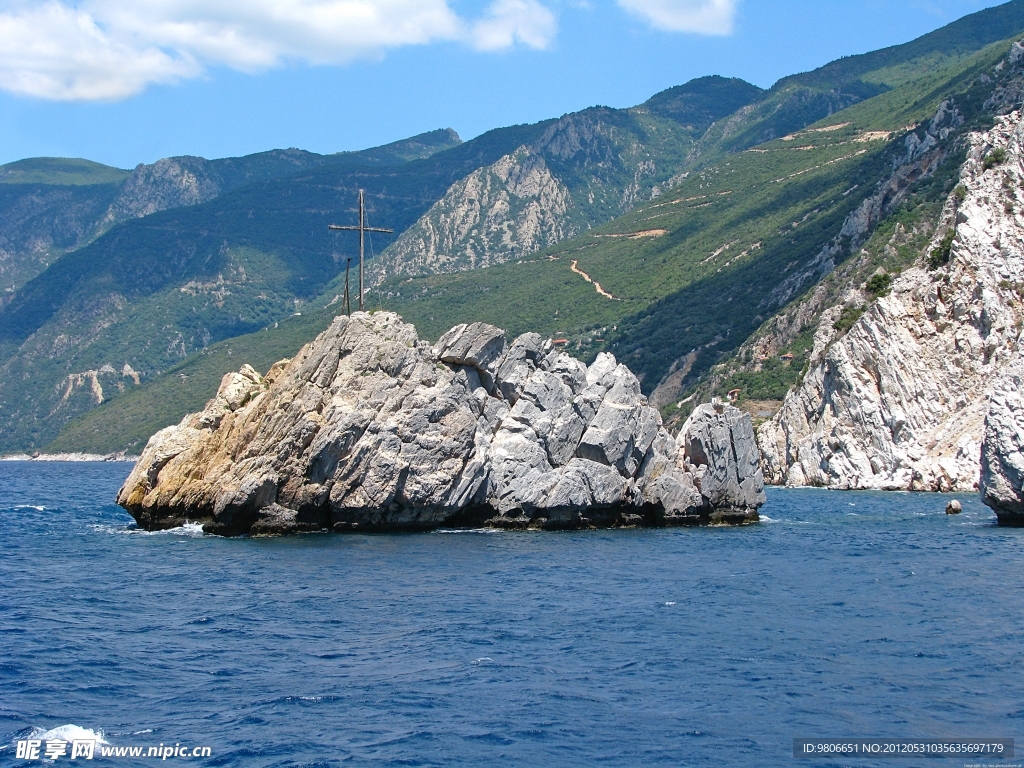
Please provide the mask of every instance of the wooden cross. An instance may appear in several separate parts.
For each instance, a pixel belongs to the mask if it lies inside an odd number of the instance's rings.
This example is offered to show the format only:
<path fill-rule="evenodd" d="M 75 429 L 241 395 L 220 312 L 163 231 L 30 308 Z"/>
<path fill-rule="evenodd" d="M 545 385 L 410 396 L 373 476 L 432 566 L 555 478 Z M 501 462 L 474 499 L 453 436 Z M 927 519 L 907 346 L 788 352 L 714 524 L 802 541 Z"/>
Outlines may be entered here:
<path fill-rule="evenodd" d="M 359 231 L 359 310 L 364 311 L 363 295 L 364 291 L 364 232 L 372 232 L 393 233 L 392 229 L 365 226 L 364 190 L 359 189 L 359 224 L 355 226 L 329 225 L 329 230 L 338 230 Z"/>

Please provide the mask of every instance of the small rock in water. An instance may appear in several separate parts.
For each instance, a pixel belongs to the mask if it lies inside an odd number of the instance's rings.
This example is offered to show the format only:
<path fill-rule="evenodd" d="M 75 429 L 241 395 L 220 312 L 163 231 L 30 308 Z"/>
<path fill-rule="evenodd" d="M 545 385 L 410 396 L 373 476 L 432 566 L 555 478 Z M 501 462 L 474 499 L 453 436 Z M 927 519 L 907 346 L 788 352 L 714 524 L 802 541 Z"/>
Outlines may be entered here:
<path fill-rule="evenodd" d="M 962 513 L 962 506 L 959 500 L 953 499 L 947 505 L 945 510 L 947 515 L 956 515 Z"/>

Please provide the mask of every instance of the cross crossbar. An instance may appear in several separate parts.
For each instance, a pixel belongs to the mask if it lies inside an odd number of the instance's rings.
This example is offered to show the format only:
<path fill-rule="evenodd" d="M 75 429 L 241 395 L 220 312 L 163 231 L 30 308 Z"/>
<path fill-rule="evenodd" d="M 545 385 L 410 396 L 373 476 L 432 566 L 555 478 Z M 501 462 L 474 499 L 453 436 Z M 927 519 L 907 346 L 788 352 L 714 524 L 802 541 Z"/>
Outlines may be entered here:
<path fill-rule="evenodd" d="M 338 230 L 361 231 L 390 233 L 394 233 L 394 229 L 373 227 L 365 226 L 367 227 L 360 227 L 356 225 L 348 226 L 350 225 L 332 225 L 334 224 L 328 226 L 330 230 Z"/>

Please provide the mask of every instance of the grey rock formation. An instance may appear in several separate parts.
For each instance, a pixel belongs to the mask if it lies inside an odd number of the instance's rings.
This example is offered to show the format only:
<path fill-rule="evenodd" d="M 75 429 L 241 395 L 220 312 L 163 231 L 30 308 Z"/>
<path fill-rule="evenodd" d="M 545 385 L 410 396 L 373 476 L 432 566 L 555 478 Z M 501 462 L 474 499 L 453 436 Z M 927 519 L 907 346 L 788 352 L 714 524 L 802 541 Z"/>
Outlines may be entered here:
<path fill-rule="evenodd" d="M 496 365 L 502 361 L 507 346 L 505 336 L 502 330 L 483 323 L 474 323 L 470 325 L 461 324 L 453 328 L 440 338 L 433 350 L 433 355 L 442 362 L 458 365 L 468 365 L 476 369 L 485 388 L 489 390 L 493 388 Z"/>
<path fill-rule="evenodd" d="M 480 323 L 456 326 L 432 347 L 396 315 L 382 312 L 341 317 L 293 359 L 276 363 L 264 377 L 248 366 L 224 377 L 218 392 L 204 410 L 153 436 L 117 499 L 147 529 L 161 529 L 199 521 L 209 533 L 266 535 L 310 531 L 423 530 L 447 525 L 558 529 L 600 526 L 669 525 L 752 522 L 765 500 L 757 450 L 749 417 L 721 404 L 698 407 L 676 441 L 662 428 L 659 414 L 646 403 L 634 374 L 604 353 L 589 368 L 531 333 L 507 344 L 502 330 Z"/>
<path fill-rule="evenodd" d="M 980 489 L 983 502 L 995 511 L 1000 524 L 1024 527 L 1024 364 L 1019 359 L 999 380 L 992 395 L 984 427 L 984 437 L 981 448 Z"/>
<path fill-rule="evenodd" d="M 571 226 L 566 216 L 572 205 L 569 189 L 551 174 L 542 156 L 524 146 L 487 167 L 480 168 L 454 184 L 438 202 L 379 257 L 371 262 L 368 278 L 371 285 L 376 285 L 393 276 L 427 273 L 447 273 L 485 267 L 527 255 L 577 233 L 579 228 Z"/>
<path fill-rule="evenodd" d="M 697 480 L 702 494 L 715 508 L 740 508 L 760 506 L 765 500 L 760 465 L 761 459 L 749 416 L 735 408 L 725 406 L 716 400 L 710 405 L 699 406 L 689 418 L 681 433 L 686 454 L 693 465 L 699 468 Z"/>
<path fill-rule="evenodd" d="M 139 164 L 126 180 L 118 196 L 107 212 L 106 223 L 110 224 L 144 216 L 171 208 L 202 203 L 217 197 L 221 191 L 209 161 L 202 157 L 182 156 L 161 159 L 151 165 Z"/>
<path fill-rule="evenodd" d="M 808 370 L 800 385 L 789 393 L 779 414 L 758 429 L 768 482 L 836 488 L 937 491 L 971 491 L 978 487 L 984 423 L 995 384 L 1019 355 L 1019 331 L 1024 318 L 1017 286 L 1024 286 L 1024 220 L 1007 212 L 1019 204 L 1016 193 L 1024 182 L 1024 121 L 1019 111 L 997 118 L 991 130 L 969 134 L 970 152 L 959 177 L 962 189 L 950 195 L 929 252 L 950 232 L 954 233 L 948 264 L 932 270 L 923 260 L 895 279 L 891 294 L 873 301 L 846 333 L 833 328 L 843 306 L 823 312 Z M 994 146 L 1006 150 L 1006 161 L 995 165 L 983 161 Z M 849 306 L 860 307 L 867 297 L 855 289 L 845 297 Z M 1006 421 L 997 414 L 989 422 Z"/>
<path fill-rule="evenodd" d="M 947 505 L 945 511 L 946 515 L 957 515 L 962 513 L 962 505 L 959 500 L 953 498 Z"/>

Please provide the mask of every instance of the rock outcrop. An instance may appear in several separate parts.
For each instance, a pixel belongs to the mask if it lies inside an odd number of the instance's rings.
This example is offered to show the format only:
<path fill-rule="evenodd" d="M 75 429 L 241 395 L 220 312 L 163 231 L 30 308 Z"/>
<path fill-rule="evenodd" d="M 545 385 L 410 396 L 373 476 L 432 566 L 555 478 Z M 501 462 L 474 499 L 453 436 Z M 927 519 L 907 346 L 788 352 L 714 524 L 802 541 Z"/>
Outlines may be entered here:
<path fill-rule="evenodd" d="M 182 156 L 161 159 L 151 165 L 139 164 L 126 179 L 118 196 L 107 212 L 106 223 L 110 224 L 141 217 L 163 210 L 206 202 L 218 196 L 221 190 L 210 162 L 202 157 Z"/>
<path fill-rule="evenodd" d="M 999 380 L 992 395 L 984 426 L 984 438 L 981 449 L 980 490 L 983 502 L 995 511 L 1001 525 L 1024 526 L 1024 361 L 1017 359 Z"/>
<path fill-rule="evenodd" d="M 872 302 L 846 332 L 835 327 L 843 311 L 858 312 L 866 296 L 852 290 L 846 305 L 825 311 L 817 331 L 810 366 L 800 385 L 789 393 L 779 414 L 758 430 L 768 482 L 850 489 L 862 488 L 949 491 L 968 491 L 978 487 L 983 427 L 995 383 L 1020 352 L 1018 338 L 1023 320 L 1020 298 L 1024 285 L 1024 221 L 1015 212 L 1024 176 L 1021 145 L 1024 133 L 1020 111 L 997 118 L 993 130 L 969 134 L 969 155 L 961 171 L 961 183 L 948 200 L 933 242 L 916 267 L 904 271 L 894 282 L 891 293 Z"/>
<path fill-rule="evenodd" d="M 643 397 L 636 377 L 609 354 L 601 354 L 589 368 L 533 333 L 507 343 L 502 330 L 480 323 L 454 327 L 432 347 L 394 313 L 342 316 L 292 360 L 276 363 L 264 377 L 248 366 L 226 377 L 205 410 L 155 434 L 116 499 L 147 529 L 161 529 L 201 521 L 208 532 L 227 534 L 276 534 L 323 530 L 346 531 L 419 530 L 450 526 L 564 529 L 605 526 L 674 525 L 754 522 L 765 495 L 750 417 L 719 403 L 697 408 L 676 440 L 662 428 L 660 416 Z"/>
<path fill-rule="evenodd" d="M 487 167 L 481 168 L 454 184 L 438 202 L 379 257 L 370 264 L 370 285 L 376 285 L 391 277 L 429 273 L 448 273 L 480 268 L 525 256 L 577 233 L 567 220 L 566 214 L 572 203 L 568 188 L 552 175 L 542 157 L 524 146 Z"/>

